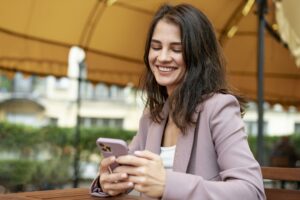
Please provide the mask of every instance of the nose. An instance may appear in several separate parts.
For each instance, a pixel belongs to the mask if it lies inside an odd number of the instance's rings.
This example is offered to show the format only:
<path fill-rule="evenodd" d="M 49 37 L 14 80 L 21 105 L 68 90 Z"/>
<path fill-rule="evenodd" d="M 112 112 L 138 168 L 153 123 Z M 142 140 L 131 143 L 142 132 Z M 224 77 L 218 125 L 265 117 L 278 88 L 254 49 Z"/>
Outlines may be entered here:
<path fill-rule="evenodd" d="M 162 49 L 159 53 L 158 57 L 157 58 L 159 62 L 168 62 L 172 60 L 171 56 L 168 50 L 166 49 Z"/>

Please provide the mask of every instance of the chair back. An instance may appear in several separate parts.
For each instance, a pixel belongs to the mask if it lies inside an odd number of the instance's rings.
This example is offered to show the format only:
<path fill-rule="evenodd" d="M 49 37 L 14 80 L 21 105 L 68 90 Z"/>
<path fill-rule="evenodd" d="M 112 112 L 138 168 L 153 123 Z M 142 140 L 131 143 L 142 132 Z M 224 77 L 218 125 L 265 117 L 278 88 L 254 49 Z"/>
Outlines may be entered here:
<path fill-rule="evenodd" d="M 294 181 L 299 183 L 300 181 L 300 168 L 292 168 L 272 167 L 261 167 L 262 171 L 263 179 L 275 180 L 284 181 Z M 300 190 L 292 189 L 286 189 L 280 188 L 282 189 L 276 188 L 265 188 L 266 196 L 268 200 L 300 200 Z"/>

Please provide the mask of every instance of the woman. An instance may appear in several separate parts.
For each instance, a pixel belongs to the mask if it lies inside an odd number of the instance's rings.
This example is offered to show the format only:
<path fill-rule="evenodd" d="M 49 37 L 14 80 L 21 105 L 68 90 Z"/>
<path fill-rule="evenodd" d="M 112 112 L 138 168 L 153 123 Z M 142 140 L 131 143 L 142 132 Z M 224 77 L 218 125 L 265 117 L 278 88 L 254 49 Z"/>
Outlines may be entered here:
<path fill-rule="evenodd" d="M 241 118 L 244 102 L 241 97 L 231 94 L 226 82 L 223 57 L 212 26 L 202 12 L 190 5 L 181 4 L 176 6 L 164 5 L 158 10 L 153 19 L 147 38 L 144 59 L 147 68 L 144 85 L 144 90 L 147 94 L 147 102 L 145 111 L 140 120 L 139 130 L 130 146 L 131 155 L 103 159 L 100 165 L 100 176 L 92 183 L 92 194 L 98 196 L 115 196 L 132 189 L 139 191 L 147 198 L 176 199 L 250 199 L 265 199 L 262 178 L 259 165 L 253 157 L 248 145 L 243 123 Z M 108 168 L 114 161 L 122 165 L 114 170 L 114 173 L 110 174 Z"/>

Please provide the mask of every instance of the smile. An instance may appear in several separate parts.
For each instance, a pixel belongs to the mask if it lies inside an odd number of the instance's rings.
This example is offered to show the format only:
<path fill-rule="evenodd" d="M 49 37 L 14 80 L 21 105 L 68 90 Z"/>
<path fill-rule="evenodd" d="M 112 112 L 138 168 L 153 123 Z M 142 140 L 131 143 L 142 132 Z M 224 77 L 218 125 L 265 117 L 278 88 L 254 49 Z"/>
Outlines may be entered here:
<path fill-rule="evenodd" d="M 157 68 L 160 70 L 158 71 L 167 72 L 173 71 L 177 69 L 176 67 L 160 66 L 157 66 Z"/>

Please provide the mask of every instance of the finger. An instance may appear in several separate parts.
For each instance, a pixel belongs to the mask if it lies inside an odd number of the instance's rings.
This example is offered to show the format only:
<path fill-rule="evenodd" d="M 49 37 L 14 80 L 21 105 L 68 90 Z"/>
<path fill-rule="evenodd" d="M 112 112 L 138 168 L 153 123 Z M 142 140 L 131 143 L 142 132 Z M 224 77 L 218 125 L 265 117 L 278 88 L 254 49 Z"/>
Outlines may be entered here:
<path fill-rule="evenodd" d="M 150 160 L 156 160 L 161 159 L 159 155 L 151 152 L 147 150 L 143 151 L 135 151 L 134 154 L 135 155 L 138 157 L 143 158 Z"/>
<path fill-rule="evenodd" d="M 113 156 L 110 157 L 102 159 L 101 163 L 100 164 L 100 172 L 102 175 L 102 171 L 104 173 L 109 173 L 109 166 L 115 162 L 116 160 L 117 159 Z"/>
<path fill-rule="evenodd" d="M 135 184 L 134 187 L 135 190 L 142 193 L 146 193 L 147 192 L 147 188 L 142 185 L 139 184 Z"/>
<path fill-rule="evenodd" d="M 140 166 L 143 166 L 147 164 L 148 162 L 148 160 L 144 158 L 141 158 L 136 156 L 130 155 L 126 155 L 128 156 L 121 156 L 116 159 L 116 163 L 117 162 L 122 165 Z"/>
<path fill-rule="evenodd" d="M 122 192 L 118 191 L 110 190 L 106 192 L 111 196 L 115 196 L 120 194 Z"/>
<path fill-rule="evenodd" d="M 115 156 L 109 156 L 111 157 L 103 158 L 101 161 L 101 165 L 105 167 L 107 167 L 115 162 L 116 158 Z"/>
<path fill-rule="evenodd" d="M 148 185 L 148 181 L 146 177 L 142 176 L 129 176 L 128 180 L 129 182 L 133 182 L 135 184 L 140 185 L 144 185 L 142 186 Z"/>
<path fill-rule="evenodd" d="M 125 173 L 129 175 L 135 175 L 133 176 L 143 175 L 143 171 L 140 168 L 142 167 L 136 167 L 124 165 L 123 165 L 119 167 L 117 167 L 114 171 L 114 172 L 119 173 Z"/>
<path fill-rule="evenodd" d="M 105 182 L 114 183 L 119 181 L 126 180 L 128 177 L 129 176 L 125 173 L 112 173 L 110 174 L 104 174 L 101 176 L 100 177 L 101 183 L 102 181 Z"/>
<path fill-rule="evenodd" d="M 135 185 L 131 182 L 117 182 L 119 183 L 104 184 L 104 189 L 107 191 L 121 191 L 121 192 L 125 191 L 129 189 L 132 189 L 134 186 Z"/>

